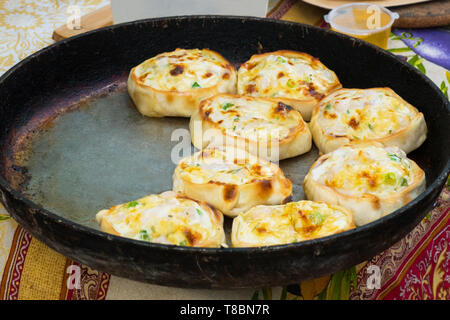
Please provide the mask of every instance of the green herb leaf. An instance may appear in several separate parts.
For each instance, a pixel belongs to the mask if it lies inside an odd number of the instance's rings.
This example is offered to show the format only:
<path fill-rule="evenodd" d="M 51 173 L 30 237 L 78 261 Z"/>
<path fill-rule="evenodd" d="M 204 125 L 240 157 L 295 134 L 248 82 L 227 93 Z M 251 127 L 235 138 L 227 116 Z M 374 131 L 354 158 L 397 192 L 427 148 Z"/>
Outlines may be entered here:
<path fill-rule="evenodd" d="M 447 98 L 449 98 L 448 93 L 448 87 L 446 85 L 445 81 L 442 81 L 440 87 L 441 90 Z"/>
<path fill-rule="evenodd" d="M 308 219 L 311 220 L 314 225 L 322 225 L 325 219 L 323 215 L 319 212 L 315 212 L 308 215 Z"/>
<path fill-rule="evenodd" d="M 293 88 L 295 85 L 295 84 L 294 80 L 290 79 L 288 79 L 286 84 L 289 88 Z"/>
<path fill-rule="evenodd" d="M 197 83 L 199 82 L 195 82 L 192 84 L 192 88 L 200 88 L 201 86 Z"/>
<path fill-rule="evenodd" d="M 409 52 L 413 50 L 408 47 L 403 47 L 405 48 L 394 48 L 388 49 L 386 50 L 392 53 L 398 53 Z"/>
<path fill-rule="evenodd" d="M 231 107 L 235 105 L 231 103 L 226 103 L 222 105 L 222 109 L 225 110 L 226 110 Z"/>
<path fill-rule="evenodd" d="M 232 170 L 228 171 L 228 173 L 232 173 L 233 174 L 238 172 L 242 170 L 244 168 L 239 168 Z"/>
<path fill-rule="evenodd" d="M 330 110 L 331 109 L 331 105 L 329 104 L 328 103 L 325 107 L 326 110 Z M 347 109 L 347 111 L 348 111 L 348 110 Z"/>
<path fill-rule="evenodd" d="M 387 173 L 384 178 L 384 181 L 386 184 L 393 185 L 396 183 L 396 177 L 394 173 L 390 172 L 391 173 Z"/>
<path fill-rule="evenodd" d="M 388 155 L 391 160 L 397 162 L 401 162 L 401 158 L 398 156 L 394 154 L 389 153 Z"/>
<path fill-rule="evenodd" d="M 180 242 L 179 245 L 180 246 L 187 246 L 187 242 L 188 241 L 184 240 Z"/>
<path fill-rule="evenodd" d="M 404 177 L 402 177 L 401 180 L 400 185 L 403 186 L 408 186 L 408 180 Z"/>
<path fill-rule="evenodd" d="M 147 231 L 148 230 L 142 229 L 144 230 L 140 230 L 139 235 L 139 239 L 142 240 L 149 241 L 151 238 Z"/>
<path fill-rule="evenodd" d="M 137 205 L 140 203 L 136 201 L 132 201 L 128 203 L 127 202 L 126 208 L 129 208 L 137 206 Z"/>
<path fill-rule="evenodd" d="M 374 128 L 372 124 L 370 123 L 369 122 L 368 126 L 370 130 L 373 130 Z"/>
<path fill-rule="evenodd" d="M 10 216 L 5 215 L 1 214 L 0 215 L 0 221 L 2 221 L 10 219 Z"/>

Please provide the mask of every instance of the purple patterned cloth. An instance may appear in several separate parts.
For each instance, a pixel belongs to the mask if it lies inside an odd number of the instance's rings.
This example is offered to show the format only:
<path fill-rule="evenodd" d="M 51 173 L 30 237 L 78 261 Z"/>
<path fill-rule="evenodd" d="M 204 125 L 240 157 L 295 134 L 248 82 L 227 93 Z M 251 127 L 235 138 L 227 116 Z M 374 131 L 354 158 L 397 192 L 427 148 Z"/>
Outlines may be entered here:
<path fill-rule="evenodd" d="M 450 29 L 436 28 L 432 28 L 428 29 L 393 29 L 392 32 L 403 39 L 406 45 L 412 49 L 415 53 L 428 60 L 449 70 L 450 70 Z"/>

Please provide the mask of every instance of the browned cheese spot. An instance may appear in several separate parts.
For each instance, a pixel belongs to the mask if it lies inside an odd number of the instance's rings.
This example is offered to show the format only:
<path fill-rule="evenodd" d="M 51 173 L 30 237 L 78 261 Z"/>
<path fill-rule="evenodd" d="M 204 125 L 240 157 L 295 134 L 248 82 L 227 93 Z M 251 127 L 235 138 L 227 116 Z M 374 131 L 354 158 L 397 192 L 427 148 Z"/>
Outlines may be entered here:
<path fill-rule="evenodd" d="M 210 72 L 206 72 L 208 73 L 205 73 L 202 77 L 205 79 L 211 77 L 213 74 Z"/>
<path fill-rule="evenodd" d="M 326 109 L 323 113 L 324 117 L 332 119 L 338 118 L 336 117 L 338 116 L 334 113 L 329 113 Z"/>
<path fill-rule="evenodd" d="M 184 71 L 184 66 L 182 65 L 176 65 L 175 68 L 173 68 L 170 72 L 170 73 L 172 76 L 176 76 L 182 74 Z"/>
<path fill-rule="evenodd" d="M 256 62 L 251 62 L 253 63 L 247 63 L 243 66 L 246 68 L 248 69 L 246 70 L 250 70 L 254 68 L 257 64 Z"/>
<path fill-rule="evenodd" d="M 359 121 L 357 121 L 353 116 L 348 123 L 349 126 L 356 130 L 357 129 L 359 125 Z"/>
<path fill-rule="evenodd" d="M 259 233 L 267 233 L 267 229 L 264 227 L 257 227 L 255 230 Z"/>
<path fill-rule="evenodd" d="M 274 110 L 275 113 L 284 114 L 289 112 L 295 109 L 292 108 L 292 107 L 281 102 L 278 102 L 277 106 Z"/>
<path fill-rule="evenodd" d="M 228 184 L 224 186 L 223 191 L 223 197 L 225 201 L 231 201 L 235 199 L 237 195 L 237 186 L 235 185 L 230 185 Z"/>
<path fill-rule="evenodd" d="M 187 239 L 189 244 L 193 245 L 198 241 L 200 237 L 189 229 L 187 228 L 185 228 L 183 232 Z"/>
<path fill-rule="evenodd" d="M 246 91 L 246 92 L 250 94 L 256 92 L 256 85 L 254 84 L 249 84 L 248 86 L 247 84 Z"/>
<path fill-rule="evenodd" d="M 377 179 L 376 175 L 371 174 L 365 171 L 363 171 L 361 175 L 362 177 L 366 178 L 368 183 L 371 188 L 375 188 L 377 185 Z"/>
<path fill-rule="evenodd" d="M 380 199 L 378 197 L 374 196 L 372 203 L 373 208 L 377 210 L 380 209 Z"/>
<path fill-rule="evenodd" d="M 325 96 L 324 94 L 317 92 L 312 82 L 308 84 L 308 89 L 309 95 L 319 100 L 323 99 Z"/>
<path fill-rule="evenodd" d="M 262 180 L 259 182 L 260 190 L 260 194 L 265 197 L 271 194 L 273 190 L 272 184 L 270 180 Z"/>

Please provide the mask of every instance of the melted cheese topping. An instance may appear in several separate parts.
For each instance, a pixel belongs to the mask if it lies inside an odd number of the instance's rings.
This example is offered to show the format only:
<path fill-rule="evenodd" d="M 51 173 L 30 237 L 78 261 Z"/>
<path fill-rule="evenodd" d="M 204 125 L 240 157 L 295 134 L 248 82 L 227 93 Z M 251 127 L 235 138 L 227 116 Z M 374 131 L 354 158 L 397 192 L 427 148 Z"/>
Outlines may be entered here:
<path fill-rule="evenodd" d="M 285 138 L 296 128 L 305 124 L 299 112 L 280 102 L 273 102 L 268 100 L 251 98 L 242 96 L 241 97 L 225 95 L 220 95 L 210 99 L 202 106 L 202 110 L 209 120 L 215 123 L 227 134 L 231 136 L 239 136 L 254 140 L 277 141 Z"/>
<path fill-rule="evenodd" d="M 233 225 L 233 241 L 234 239 L 252 246 L 274 245 L 297 242 L 326 236 L 338 233 L 354 227 L 351 214 L 343 209 L 341 211 L 324 203 L 309 201 L 292 202 L 285 205 L 267 206 L 257 206 L 244 213 L 241 214 L 236 218 L 237 228 Z"/>
<path fill-rule="evenodd" d="M 297 99 L 301 99 L 307 97 L 316 96 L 320 99 L 337 81 L 334 74 L 321 63 L 317 60 L 307 55 L 303 56 L 289 57 L 276 54 L 271 54 L 258 61 L 249 61 L 240 67 L 238 74 L 238 93 L 252 96 L 271 97 L 279 97 Z"/>
<path fill-rule="evenodd" d="M 136 75 L 141 82 L 146 85 L 156 89 L 168 91 L 186 91 L 201 88 L 205 88 L 214 86 L 220 81 L 229 79 L 231 75 L 231 65 L 216 53 L 208 50 L 190 49 L 192 50 L 178 49 L 172 52 L 162 53 L 140 64 L 136 69 Z"/>
<path fill-rule="evenodd" d="M 320 105 L 320 109 L 318 119 L 318 123 L 327 135 L 340 137 L 345 136 L 353 140 L 382 138 L 393 134 L 407 127 L 418 112 L 406 102 L 389 91 L 377 89 L 344 89 L 332 94 L 323 100 Z"/>
<path fill-rule="evenodd" d="M 405 153 L 396 147 L 384 148 L 371 146 L 367 147 L 343 147 L 336 150 L 321 157 L 310 171 L 312 179 L 317 182 L 333 188 L 346 195 L 357 196 L 365 193 L 374 195 L 379 197 L 388 196 L 401 191 L 409 186 L 413 181 L 413 162 L 406 157 Z"/>
<path fill-rule="evenodd" d="M 106 219 L 121 236 L 130 238 L 158 243 L 171 244 L 183 246 L 195 246 L 196 243 L 203 242 L 208 239 L 217 237 L 217 234 L 223 232 L 222 226 L 215 223 L 212 217 L 213 213 L 211 209 L 203 207 L 195 201 L 177 196 L 172 192 L 168 192 L 158 195 L 150 195 L 138 200 L 119 205 L 114 206 L 108 210 L 99 211 L 97 219 Z"/>
<path fill-rule="evenodd" d="M 269 179 L 278 173 L 279 168 L 275 165 L 246 153 L 241 157 L 233 152 L 226 152 L 218 148 L 209 148 L 195 154 L 193 156 L 182 159 L 178 166 L 182 178 L 197 184 L 203 184 L 211 182 L 215 182 L 238 185 L 250 183 L 259 180 Z M 226 150 L 233 151 L 231 148 Z"/>

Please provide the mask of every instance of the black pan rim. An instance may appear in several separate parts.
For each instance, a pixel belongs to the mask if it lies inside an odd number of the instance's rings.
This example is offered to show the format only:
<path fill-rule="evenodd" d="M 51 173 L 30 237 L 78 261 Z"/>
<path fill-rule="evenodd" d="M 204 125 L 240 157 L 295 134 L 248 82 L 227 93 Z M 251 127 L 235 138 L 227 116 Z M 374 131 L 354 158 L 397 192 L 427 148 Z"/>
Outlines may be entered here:
<path fill-rule="evenodd" d="M 299 249 L 315 245 L 321 245 L 338 240 L 342 241 L 355 235 L 361 233 L 397 218 L 422 201 L 438 188 L 443 186 L 450 172 L 450 153 L 447 158 L 447 164 L 433 183 L 429 185 L 423 193 L 403 207 L 371 223 L 340 233 L 320 238 L 308 240 L 296 243 L 257 247 L 225 248 L 188 247 L 155 243 L 148 242 L 112 235 L 90 227 L 85 226 L 60 216 L 36 204 L 27 198 L 19 191 L 12 188 L 2 176 L 0 176 L 0 187 L 7 191 L 18 200 L 24 203 L 50 221 L 72 230 L 105 240 L 109 240 L 124 244 L 130 244 L 142 247 L 162 250 L 179 251 L 187 253 L 223 254 L 244 253 L 250 253 L 276 252 L 286 250 Z M 21 66 L 55 48 L 76 40 L 99 32 L 103 32 L 130 25 L 153 22 L 161 23 L 174 20 L 204 19 L 203 20 L 223 19 L 236 20 L 235 22 L 256 21 L 297 26 L 299 25 L 306 29 L 314 29 L 320 32 L 336 35 L 350 40 L 360 45 L 369 46 L 380 54 L 387 55 L 394 59 L 404 67 L 415 73 L 425 82 L 432 87 L 445 103 L 450 114 L 450 102 L 434 82 L 408 63 L 401 60 L 393 54 L 376 46 L 366 42 L 331 30 L 289 21 L 283 21 L 274 19 L 243 16 L 199 15 L 191 15 L 189 16 L 178 16 L 143 19 L 114 25 L 94 30 L 57 42 L 39 50 L 19 62 L 3 74 L 0 78 L 0 85 Z"/>

